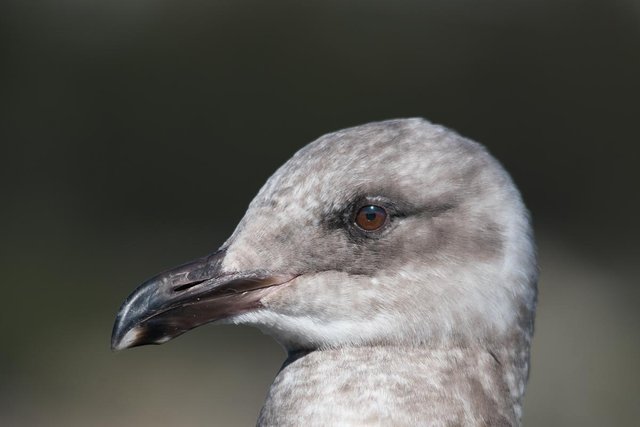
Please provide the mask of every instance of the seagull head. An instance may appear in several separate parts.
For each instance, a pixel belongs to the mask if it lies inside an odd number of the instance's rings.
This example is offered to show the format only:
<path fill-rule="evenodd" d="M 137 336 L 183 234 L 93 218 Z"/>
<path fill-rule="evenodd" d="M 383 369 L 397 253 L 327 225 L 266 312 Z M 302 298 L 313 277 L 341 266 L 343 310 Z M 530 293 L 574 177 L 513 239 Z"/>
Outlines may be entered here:
<path fill-rule="evenodd" d="M 328 134 L 301 149 L 269 179 L 251 203 L 233 234 L 217 251 L 208 256 L 160 274 L 141 285 L 126 299 L 116 318 L 112 338 L 113 349 L 163 343 L 199 325 L 212 322 L 256 325 L 290 350 L 372 345 L 403 345 L 448 343 L 469 344 L 509 338 L 517 331 L 531 332 L 536 294 L 536 262 L 528 214 L 509 175 L 482 146 L 447 129 L 420 119 L 404 119 L 373 123 Z"/>

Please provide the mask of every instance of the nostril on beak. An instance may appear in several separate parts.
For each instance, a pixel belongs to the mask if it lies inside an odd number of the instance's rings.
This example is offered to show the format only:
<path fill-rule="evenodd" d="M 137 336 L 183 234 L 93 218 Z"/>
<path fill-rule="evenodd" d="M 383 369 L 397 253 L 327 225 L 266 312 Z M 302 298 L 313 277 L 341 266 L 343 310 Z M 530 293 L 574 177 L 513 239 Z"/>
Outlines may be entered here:
<path fill-rule="evenodd" d="M 185 291 L 202 283 L 208 280 L 209 279 L 205 279 L 203 280 L 202 280 L 191 282 L 181 285 L 177 286 L 172 289 L 173 292 L 178 293 L 184 291 Z"/>

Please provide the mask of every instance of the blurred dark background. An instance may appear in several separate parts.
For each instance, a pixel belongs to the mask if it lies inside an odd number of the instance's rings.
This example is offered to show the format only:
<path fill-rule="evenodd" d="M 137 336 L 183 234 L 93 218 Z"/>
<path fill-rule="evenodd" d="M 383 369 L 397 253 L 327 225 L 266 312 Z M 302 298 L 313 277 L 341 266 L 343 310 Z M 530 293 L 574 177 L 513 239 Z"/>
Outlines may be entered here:
<path fill-rule="evenodd" d="M 0 310 L 0 424 L 21 426 L 206 425 L 252 425 L 285 354 L 276 343 L 256 330 L 236 327 L 203 327 L 163 346 L 113 353 L 108 348 L 113 317 L 124 297 L 149 275 L 216 249 L 230 233 L 264 180 L 299 148 L 324 133 L 379 119 L 422 116 L 486 144 L 511 172 L 533 214 L 540 249 L 540 302 L 524 421 L 528 426 L 640 424 L 640 328 L 638 277 L 638 125 L 640 90 L 640 4 L 637 0 L 447 1 L 368 1 L 70 0 L 33 2 L 5 0 L 0 4 L 0 264 L 2 303 Z"/>

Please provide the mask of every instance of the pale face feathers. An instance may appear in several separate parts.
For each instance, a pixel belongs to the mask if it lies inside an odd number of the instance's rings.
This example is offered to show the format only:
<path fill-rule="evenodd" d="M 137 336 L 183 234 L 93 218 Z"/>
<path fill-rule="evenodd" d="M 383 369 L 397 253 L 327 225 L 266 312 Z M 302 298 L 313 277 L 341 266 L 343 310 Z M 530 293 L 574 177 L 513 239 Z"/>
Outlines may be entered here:
<path fill-rule="evenodd" d="M 510 177 L 483 147 L 444 128 L 417 118 L 374 123 L 325 135 L 298 152 L 269 179 L 249 207 L 233 236 L 222 247 L 227 250 L 222 266 L 223 271 L 264 270 L 299 275 L 286 285 L 269 289 L 260 300 L 262 308 L 226 320 L 260 327 L 289 348 L 341 347 L 346 345 L 441 342 L 470 343 L 499 340 L 519 331 L 530 335 L 536 294 L 535 254 L 527 212 Z M 375 235 L 365 235 L 352 228 L 350 213 L 358 204 L 370 202 L 386 206 L 393 214 L 389 226 Z"/>

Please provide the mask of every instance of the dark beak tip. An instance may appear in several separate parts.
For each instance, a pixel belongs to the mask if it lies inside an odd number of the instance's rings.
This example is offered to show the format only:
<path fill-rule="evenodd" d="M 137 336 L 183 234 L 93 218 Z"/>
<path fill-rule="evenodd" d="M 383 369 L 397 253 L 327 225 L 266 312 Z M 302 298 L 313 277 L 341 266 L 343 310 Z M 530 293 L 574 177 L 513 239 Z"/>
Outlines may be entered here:
<path fill-rule="evenodd" d="M 111 340 L 110 347 L 112 351 L 120 351 L 130 347 L 122 345 L 122 334 L 119 334 L 114 331 L 112 335 Z"/>
<path fill-rule="evenodd" d="M 114 330 L 112 334 L 111 339 L 110 347 L 112 351 L 119 351 L 128 348 L 128 346 L 123 346 L 122 343 L 122 339 L 124 334 L 120 333 L 123 331 L 117 331 L 114 326 Z"/>
<path fill-rule="evenodd" d="M 167 325 L 149 320 L 140 321 L 137 316 L 129 316 L 130 310 L 121 310 L 117 316 L 113 327 L 110 346 L 112 351 L 119 351 L 136 347 L 151 345 L 160 345 L 174 338 L 185 331 L 179 329 L 175 330 L 170 330 Z"/>
<path fill-rule="evenodd" d="M 131 329 L 126 331 L 117 331 L 120 333 L 113 333 L 111 341 L 111 350 L 115 352 L 131 348 L 136 346 L 143 345 L 143 344 L 139 342 L 137 337 L 133 337 L 127 336 L 131 333 Z"/>
<path fill-rule="evenodd" d="M 139 333 L 134 332 L 137 328 L 135 324 L 133 325 L 122 316 L 122 309 L 116 318 L 112 331 L 110 347 L 112 351 L 119 351 L 133 347 L 140 344 L 138 343 L 140 335 Z"/>

